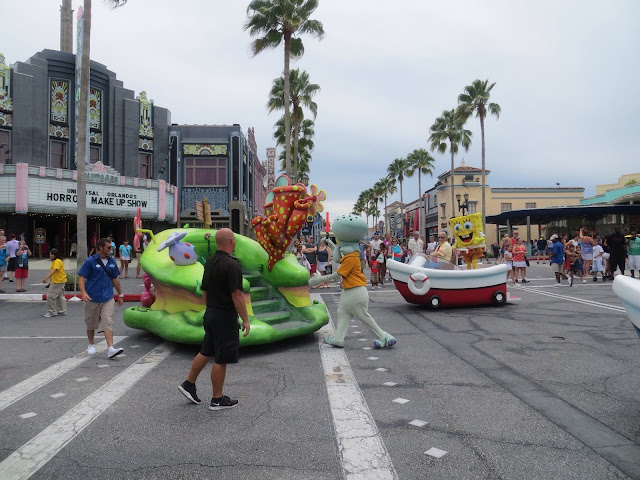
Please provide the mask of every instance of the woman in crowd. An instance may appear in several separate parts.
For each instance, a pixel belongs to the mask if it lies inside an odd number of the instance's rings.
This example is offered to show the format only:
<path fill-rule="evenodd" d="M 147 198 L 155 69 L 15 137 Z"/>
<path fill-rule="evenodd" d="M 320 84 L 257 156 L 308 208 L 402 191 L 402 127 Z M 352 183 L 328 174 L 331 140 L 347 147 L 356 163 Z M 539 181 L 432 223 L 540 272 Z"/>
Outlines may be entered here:
<path fill-rule="evenodd" d="M 32 254 L 29 248 L 24 241 L 20 241 L 20 246 L 16 254 L 16 269 L 15 273 L 16 283 L 16 292 L 26 292 L 25 285 L 25 281 L 28 277 L 28 264 L 29 258 Z"/>
<path fill-rule="evenodd" d="M 62 260 L 60 258 L 60 252 L 55 248 L 50 251 L 49 256 L 52 261 L 48 275 L 43 279 L 42 283 L 46 283 L 50 279 L 49 289 L 47 295 L 47 313 L 43 316 L 47 318 L 66 314 L 66 300 L 64 294 L 64 288 L 67 278 Z"/>
<path fill-rule="evenodd" d="M 317 253 L 317 272 L 321 275 L 326 275 L 327 266 L 331 259 L 331 250 L 328 246 L 327 239 L 322 239 L 319 247 Z M 322 284 L 322 288 L 327 288 L 328 286 L 326 283 Z"/>
<path fill-rule="evenodd" d="M 526 278 L 526 258 L 527 248 L 522 238 L 518 238 L 516 245 L 512 248 L 513 257 L 514 277 L 515 283 L 518 283 L 518 278 L 520 278 L 523 283 L 528 283 L 528 280 Z"/>

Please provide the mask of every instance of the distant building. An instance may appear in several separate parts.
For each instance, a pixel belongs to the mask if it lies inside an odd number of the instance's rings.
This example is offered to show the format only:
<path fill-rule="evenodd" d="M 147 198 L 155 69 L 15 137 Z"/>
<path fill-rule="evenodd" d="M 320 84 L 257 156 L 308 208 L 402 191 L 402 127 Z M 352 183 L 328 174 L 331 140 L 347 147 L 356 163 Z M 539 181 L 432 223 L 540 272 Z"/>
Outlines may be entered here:
<path fill-rule="evenodd" d="M 593 197 L 585 198 L 580 201 L 580 205 L 613 205 L 640 204 L 640 173 L 634 174 L 626 174 L 619 177 L 618 182 L 613 184 L 608 184 L 596 185 L 596 195 Z"/>

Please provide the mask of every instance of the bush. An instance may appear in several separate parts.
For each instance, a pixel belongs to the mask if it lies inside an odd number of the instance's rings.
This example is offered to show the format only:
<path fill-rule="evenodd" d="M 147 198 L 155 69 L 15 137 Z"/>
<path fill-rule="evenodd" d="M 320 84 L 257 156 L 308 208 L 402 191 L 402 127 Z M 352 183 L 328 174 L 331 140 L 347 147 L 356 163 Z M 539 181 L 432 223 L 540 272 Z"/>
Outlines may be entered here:
<path fill-rule="evenodd" d="M 65 283 L 65 287 L 64 290 L 70 292 L 79 291 L 79 288 L 77 287 L 77 283 L 75 284 L 77 289 L 78 290 L 74 290 L 74 282 L 76 281 L 76 277 L 77 275 L 75 271 L 74 272 L 68 273 L 67 274 L 67 279 Z"/>

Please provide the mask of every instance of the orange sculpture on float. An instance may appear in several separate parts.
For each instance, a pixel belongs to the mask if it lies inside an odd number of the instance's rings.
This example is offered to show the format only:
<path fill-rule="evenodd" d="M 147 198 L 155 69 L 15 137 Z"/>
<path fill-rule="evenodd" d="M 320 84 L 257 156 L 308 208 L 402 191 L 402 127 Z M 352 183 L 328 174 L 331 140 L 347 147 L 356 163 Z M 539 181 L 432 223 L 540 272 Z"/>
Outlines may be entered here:
<path fill-rule="evenodd" d="M 325 192 L 321 190 L 316 195 L 309 195 L 304 184 L 291 185 L 289 178 L 285 175 L 281 175 L 276 181 L 273 189 L 266 195 L 265 212 L 265 217 L 258 216 L 253 219 L 251 224 L 255 231 L 258 243 L 266 250 L 269 256 L 268 265 L 269 270 L 272 270 L 276 262 L 284 258 L 286 250 L 292 239 L 305 224 L 309 215 L 314 215 L 318 211 L 322 211 L 323 207 L 320 202 L 326 198 Z M 314 194 L 317 190 L 314 184 L 311 189 Z"/>

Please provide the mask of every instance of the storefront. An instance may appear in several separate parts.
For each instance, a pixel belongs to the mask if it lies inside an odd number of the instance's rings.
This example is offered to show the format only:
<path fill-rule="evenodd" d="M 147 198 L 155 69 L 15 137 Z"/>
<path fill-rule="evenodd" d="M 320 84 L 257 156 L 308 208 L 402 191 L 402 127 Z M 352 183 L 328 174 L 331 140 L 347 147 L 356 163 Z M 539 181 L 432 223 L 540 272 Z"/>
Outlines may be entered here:
<path fill-rule="evenodd" d="M 27 242 L 34 246 L 36 255 L 46 255 L 50 248 L 58 248 L 65 256 L 69 255 L 76 231 L 77 197 L 77 171 L 33 166 L 20 163 L 15 165 L 0 165 L 0 224 L 7 232 L 24 233 Z M 178 216 L 177 188 L 163 181 L 126 177 L 99 163 L 87 166 L 86 178 L 87 230 L 89 238 L 112 235 L 118 245 L 125 239 L 133 240 L 133 219 L 139 206 L 144 226 L 156 230 L 169 228 L 176 223 Z"/>

